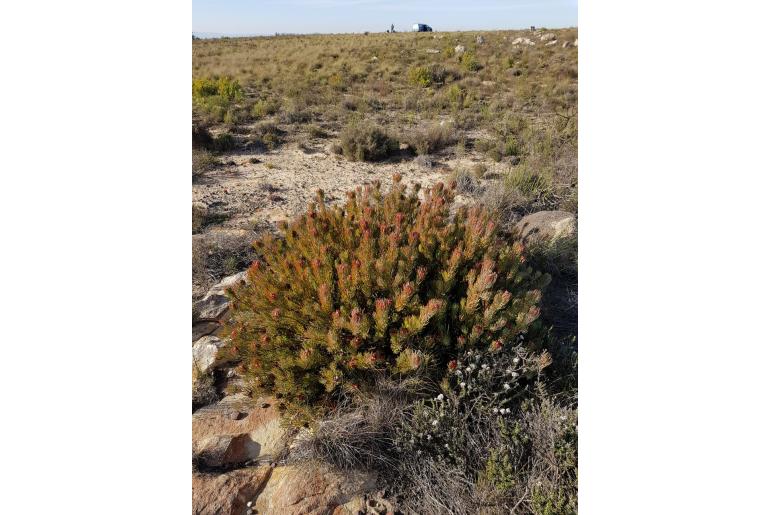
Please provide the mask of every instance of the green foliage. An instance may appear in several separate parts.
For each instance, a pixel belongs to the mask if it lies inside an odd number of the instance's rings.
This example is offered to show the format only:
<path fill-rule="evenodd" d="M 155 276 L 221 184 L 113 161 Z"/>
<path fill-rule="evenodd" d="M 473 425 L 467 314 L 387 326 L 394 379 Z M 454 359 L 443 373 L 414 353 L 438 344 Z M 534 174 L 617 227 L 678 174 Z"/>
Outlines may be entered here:
<path fill-rule="evenodd" d="M 225 123 L 237 123 L 235 111 L 230 108 L 234 103 L 242 101 L 244 97 L 243 89 L 237 81 L 228 77 L 202 78 L 193 80 L 192 91 L 194 106 L 215 121 L 225 121 Z"/>
<path fill-rule="evenodd" d="M 386 133 L 376 126 L 372 124 L 364 123 L 352 123 L 345 128 L 340 135 L 341 141 L 341 149 L 346 158 L 352 161 L 377 161 L 385 158 L 398 148 L 397 142 Z"/>
<path fill-rule="evenodd" d="M 251 113 L 254 118 L 259 119 L 263 118 L 267 116 L 275 114 L 278 110 L 280 106 L 278 102 L 273 100 L 259 100 L 252 106 Z"/>
<path fill-rule="evenodd" d="M 447 93 L 447 97 L 449 101 L 453 108 L 458 109 L 462 109 L 464 106 L 466 98 L 466 93 L 465 89 L 460 86 L 456 84 L 454 84 L 448 88 Z"/>
<path fill-rule="evenodd" d="M 513 156 L 517 155 L 521 152 L 519 143 L 516 138 L 512 137 L 508 137 L 505 141 L 503 149 L 503 154 L 506 156 Z"/>
<path fill-rule="evenodd" d="M 476 58 L 475 54 L 469 51 L 468 52 L 464 52 L 460 58 L 460 62 L 465 70 L 473 72 L 481 69 L 481 65 Z"/>
<path fill-rule="evenodd" d="M 423 87 L 427 87 L 431 85 L 433 81 L 433 78 L 431 72 L 427 67 L 421 66 L 409 68 L 408 77 L 408 81 L 412 84 L 417 85 Z"/>
<path fill-rule="evenodd" d="M 228 292 L 232 298 L 231 343 L 227 351 L 241 359 L 243 372 L 253 389 L 275 394 L 292 422 L 301 424 L 333 407 L 338 394 L 370 384 L 378 373 L 407 374 L 419 371 L 439 378 L 449 362 L 465 351 L 498 347 L 538 332 L 540 291 L 549 278 L 529 268 L 521 244 L 510 245 L 500 238 L 490 214 L 481 208 L 461 208 L 453 219 L 448 216 L 454 192 L 438 183 L 419 200 L 417 187 L 410 194 L 396 175 L 390 193 L 382 193 L 379 183 L 351 193 L 345 206 L 326 207 L 322 193 L 304 215 L 282 229 L 284 238 L 265 236 L 257 247 L 263 258 L 249 267 L 247 283 Z"/>
<path fill-rule="evenodd" d="M 235 101 L 243 99 L 243 90 L 238 81 L 227 77 L 201 78 L 194 80 L 192 85 L 193 99 L 200 99 L 215 96 L 227 101 Z"/>
<path fill-rule="evenodd" d="M 537 515 L 577 515 L 577 501 L 575 497 L 570 495 L 562 489 L 549 490 L 541 486 L 537 486 L 533 489 L 531 502 L 533 513 Z"/>
<path fill-rule="evenodd" d="M 523 170 L 513 173 L 507 176 L 505 186 L 516 191 L 525 197 L 532 200 L 543 199 L 550 195 L 552 189 L 547 179 L 540 175 L 524 168 Z"/>

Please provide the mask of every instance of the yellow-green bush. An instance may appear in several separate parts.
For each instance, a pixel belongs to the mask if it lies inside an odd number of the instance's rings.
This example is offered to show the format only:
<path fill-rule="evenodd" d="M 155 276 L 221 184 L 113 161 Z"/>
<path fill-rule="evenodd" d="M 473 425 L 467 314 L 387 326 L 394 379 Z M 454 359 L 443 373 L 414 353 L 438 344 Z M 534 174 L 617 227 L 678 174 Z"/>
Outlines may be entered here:
<path fill-rule="evenodd" d="M 408 75 L 408 79 L 410 83 L 423 87 L 427 87 L 431 85 L 433 81 L 431 71 L 427 67 L 421 66 L 410 68 Z"/>
<path fill-rule="evenodd" d="M 195 79 L 192 84 L 193 98 L 198 99 L 216 96 L 228 101 L 239 100 L 243 98 L 243 89 L 237 81 L 228 77 L 203 78 Z"/>
<path fill-rule="evenodd" d="M 438 183 L 419 200 L 417 188 L 410 193 L 396 175 L 391 191 L 385 195 L 378 184 L 351 193 L 345 206 L 326 207 L 322 193 L 304 215 L 282 228 L 283 238 L 267 236 L 257 245 L 262 258 L 248 269 L 248 282 L 229 291 L 232 307 L 230 358 L 241 360 L 242 371 L 253 390 L 275 394 L 292 422 L 301 423 L 332 408 L 339 393 L 369 385 L 378 374 L 408 374 L 419 370 L 440 378 L 448 362 L 469 348 L 496 348 L 538 326 L 540 291 L 549 278 L 529 268 L 521 244 L 509 244 L 499 236 L 491 214 L 481 208 L 461 209 L 453 219 L 448 215 L 454 192 Z"/>
<path fill-rule="evenodd" d="M 476 71 L 481 69 L 481 65 L 476 58 L 474 52 L 464 52 L 460 58 L 460 62 L 463 67 L 464 68 L 469 71 Z"/>
<path fill-rule="evenodd" d="M 253 117 L 259 119 L 276 113 L 280 107 L 277 101 L 270 100 L 258 100 L 252 107 L 251 113 Z"/>
<path fill-rule="evenodd" d="M 193 80 L 192 87 L 192 94 L 195 108 L 196 107 L 215 121 L 226 121 L 226 123 L 237 123 L 237 112 L 232 109 L 232 105 L 243 100 L 244 96 L 242 87 L 237 81 L 228 77 L 201 78 Z"/>

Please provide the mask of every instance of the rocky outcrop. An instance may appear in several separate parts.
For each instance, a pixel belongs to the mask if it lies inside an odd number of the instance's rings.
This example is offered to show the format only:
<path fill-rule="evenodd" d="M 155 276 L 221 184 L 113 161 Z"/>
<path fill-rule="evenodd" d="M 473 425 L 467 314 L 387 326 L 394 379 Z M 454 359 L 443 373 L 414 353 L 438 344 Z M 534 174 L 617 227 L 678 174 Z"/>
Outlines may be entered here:
<path fill-rule="evenodd" d="M 554 45 L 558 43 L 558 41 L 554 39 L 546 43 L 545 46 L 550 46 Z"/>
<path fill-rule="evenodd" d="M 228 468 L 255 463 L 269 463 L 277 459 L 287 447 L 291 433 L 281 425 L 279 415 L 273 399 L 265 398 L 254 400 L 242 393 L 226 397 L 217 403 L 200 409 L 192 415 L 192 443 L 193 453 L 201 469 L 218 468 Z"/>
<path fill-rule="evenodd" d="M 366 512 L 366 502 L 364 495 L 376 488 L 376 474 L 366 472 L 342 473 L 325 466 L 308 464 L 283 466 L 274 469 L 263 490 L 253 504 L 255 511 L 260 514 L 272 513 L 286 515 L 311 515 L 332 514 L 339 515 Z"/>
<path fill-rule="evenodd" d="M 195 342 L 192 347 L 192 356 L 194 365 L 200 373 L 208 373 L 216 367 L 226 362 L 218 357 L 219 350 L 224 346 L 224 341 L 216 336 L 208 335 L 210 336 L 204 336 Z"/>
<path fill-rule="evenodd" d="M 540 41 L 549 41 L 556 40 L 556 35 L 552 33 L 547 33 L 540 36 Z"/>
<path fill-rule="evenodd" d="M 394 513 L 392 508 L 376 491 L 376 474 L 367 472 L 343 473 L 325 465 L 307 464 L 277 465 L 288 455 L 294 431 L 282 427 L 274 399 L 267 397 L 253 400 L 242 393 L 226 397 L 217 403 L 198 410 L 192 417 L 192 450 L 197 471 L 193 475 L 193 513 L 203 515 L 247 513 L 292 515 L 307 514 L 325 514 Z"/>
<path fill-rule="evenodd" d="M 523 217 L 515 226 L 526 243 L 537 241 L 552 242 L 557 239 L 574 236 L 577 230 L 575 214 L 564 211 L 540 211 Z"/>
<path fill-rule="evenodd" d="M 229 308 L 229 300 L 225 293 L 227 288 L 234 286 L 247 278 L 245 271 L 224 278 L 210 289 L 203 298 L 193 304 L 193 312 L 194 326 L 203 323 L 216 322 L 222 320 L 225 316 Z"/>
<path fill-rule="evenodd" d="M 263 466 L 236 470 L 219 474 L 208 474 L 194 473 L 192 479 L 192 514 L 197 515 L 245 515 L 247 508 L 247 503 L 251 502 L 269 477 L 272 470 L 269 466 Z"/>
<path fill-rule="evenodd" d="M 454 49 L 454 52 L 457 54 L 461 54 L 465 52 L 465 46 L 461 45 L 457 45 Z"/>
<path fill-rule="evenodd" d="M 512 41 L 512 45 L 514 46 L 518 46 L 520 44 L 531 46 L 534 46 L 535 44 L 533 41 L 528 38 L 522 37 L 518 37 Z"/>

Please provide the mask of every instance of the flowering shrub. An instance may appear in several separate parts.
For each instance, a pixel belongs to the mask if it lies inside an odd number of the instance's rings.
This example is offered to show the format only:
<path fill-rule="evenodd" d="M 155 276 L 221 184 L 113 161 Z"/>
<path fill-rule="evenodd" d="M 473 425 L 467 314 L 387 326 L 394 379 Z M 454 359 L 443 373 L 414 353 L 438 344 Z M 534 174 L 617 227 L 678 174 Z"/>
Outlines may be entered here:
<path fill-rule="evenodd" d="M 533 353 L 525 348 L 525 334 L 521 333 L 514 341 L 496 341 L 487 349 L 465 351 L 459 358 L 448 363 L 448 376 L 444 382 L 444 391 L 435 398 L 417 404 L 408 422 L 400 431 L 400 444 L 408 451 L 421 455 L 425 453 L 441 457 L 454 464 L 464 464 L 468 455 L 468 438 L 480 436 L 469 430 L 468 423 L 477 424 L 479 420 L 492 421 L 492 426 L 485 430 L 497 430 L 497 418 L 501 424 L 511 419 L 517 414 L 519 403 L 530 396 L 534 380 L 552 362 L 547 352 L 540 354 Z"/>
<path fill-rule="evenodd" d="M 523 333 L 537 333 L 541 292 L 549 277 L 529 268 L 522 244 L 508 244 L 499 237 L 490 214 L 481 208 L 460 209 L 453 219 L 448 215 L 454 192 L 438 183 L 419 200 L 417 187 L 410 194 L 396 175 L 390 192 L 383 195 L 379 183 L 351 193 L 345 206 L 326 207 L 322 192 L 304 215 L 282 228 L 283 238 L 267 236 L 256 246 L 263 257 L 248 269 L 248 282 L 229 291 L 232 300 L 231 341 L 228 351 L 241 360 L 242 372 L 254 390 L 275 394 L 292 421 L 301 423 L 333 407 L 337 393 L 367 386 L 377 373 L 409 374 L 418 370 L 439 378 L 458 354 L 475 349 L 496 348 L 520 338 Z"/>

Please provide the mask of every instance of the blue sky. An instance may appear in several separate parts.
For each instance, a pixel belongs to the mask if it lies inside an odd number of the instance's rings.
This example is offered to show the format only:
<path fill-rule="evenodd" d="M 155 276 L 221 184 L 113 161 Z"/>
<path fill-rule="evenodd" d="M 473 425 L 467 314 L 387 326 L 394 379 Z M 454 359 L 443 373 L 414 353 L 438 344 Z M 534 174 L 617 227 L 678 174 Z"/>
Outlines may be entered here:
<path fill-rule="evenodd" d="M 242 35 L 285 33 L 336 33 L 343 32 L 384 31 L 393 23 L 398 31 L 406 31 L 416 22 L 429 24 L 436 30 L 486 30 L 524 28 L 532 25 L 555 28 L 577 26 L 577 0 L 445 0 L 441 1 L 407 0 L 193 0 L 192 31 L 199 34 Z"/>

